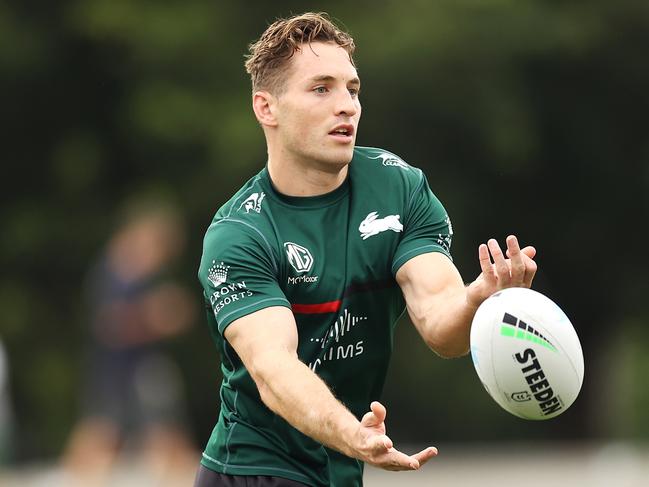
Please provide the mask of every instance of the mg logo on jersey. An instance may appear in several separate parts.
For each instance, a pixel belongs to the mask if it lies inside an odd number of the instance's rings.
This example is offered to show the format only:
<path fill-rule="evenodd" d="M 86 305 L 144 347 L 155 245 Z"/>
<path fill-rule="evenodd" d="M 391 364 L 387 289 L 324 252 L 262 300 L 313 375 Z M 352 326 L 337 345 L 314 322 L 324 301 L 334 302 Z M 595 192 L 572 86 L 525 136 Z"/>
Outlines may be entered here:
<path fill-rule="evenodd" d="M 403 231 L 403 226 L 400 221 L 400 215 L 389 215 L 383 218 L 378 218 L 378 212 L 370 212 L 367 216 L 361 223 L 358 228 L 362 238 L 365 240 L 372 236 L 385 231 L 390 230 L 398 233 Z"/>
<path fill-rule="evenodd" d="M 289 262 L 296 272 L 301 273 L 305 273 L 310 271 L 313 265 L 313 258 L 309 250 L 302 246 L 291 242 L 286 242 L 284 244 Z"/>

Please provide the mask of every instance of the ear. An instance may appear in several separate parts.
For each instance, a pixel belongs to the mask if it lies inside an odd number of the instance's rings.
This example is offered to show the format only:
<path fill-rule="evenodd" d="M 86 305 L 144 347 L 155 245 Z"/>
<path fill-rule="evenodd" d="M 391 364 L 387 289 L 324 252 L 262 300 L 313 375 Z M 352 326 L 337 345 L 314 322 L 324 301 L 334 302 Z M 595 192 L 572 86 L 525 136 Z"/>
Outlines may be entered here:
<path fill-rule="evenodd" d="M 253 94 L 252 102 L 253 110 L 258 121 L 263 126 L 277 126 L 276 113 L 276 99 L 272 94 L 267 91 L 258 91 Z"/>

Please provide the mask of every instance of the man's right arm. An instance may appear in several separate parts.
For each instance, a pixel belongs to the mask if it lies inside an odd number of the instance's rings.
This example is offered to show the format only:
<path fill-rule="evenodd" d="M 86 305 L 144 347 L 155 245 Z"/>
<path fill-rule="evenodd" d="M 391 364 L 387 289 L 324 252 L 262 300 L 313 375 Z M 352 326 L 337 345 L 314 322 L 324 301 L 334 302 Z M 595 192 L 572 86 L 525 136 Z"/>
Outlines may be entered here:
<path fill-rule="evenodd" d="M 410 457 L 395 449 L 390 439 L 385 433 L 385 408 L 377 402 L 371 403 L 371 410 L 360 421 L 336 398 L 320 377 L 299 360 L 297 353 L 298 337 L 296 323 L 290 310 L 285 307 L 269 307 L 235 320 L 224 330 L 224 337 L 235 350 L 258 387 L 261 398 L 265 405 L 301 432 L 317 441 L 346 455 L 388 470 L 415 470 L 438 452 L 432 446 Z"/>

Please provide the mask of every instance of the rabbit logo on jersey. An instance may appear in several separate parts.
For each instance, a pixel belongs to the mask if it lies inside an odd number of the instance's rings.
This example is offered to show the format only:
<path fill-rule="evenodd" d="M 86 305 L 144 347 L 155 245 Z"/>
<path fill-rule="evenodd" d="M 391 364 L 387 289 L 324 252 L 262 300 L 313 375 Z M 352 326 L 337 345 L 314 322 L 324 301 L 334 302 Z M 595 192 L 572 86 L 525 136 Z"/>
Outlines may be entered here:
<path fill-rule="evenodd" d="M 378 212 L 375 211 L 368 214 L 360 224 L 358 229 L 364 241 L 365 240 L 384 231 L 390 230 L 398 233 L 403 231 L 403 226 L 400 220 L 400 215 L 389 215 L 383 218 L 378 218 Z"/>

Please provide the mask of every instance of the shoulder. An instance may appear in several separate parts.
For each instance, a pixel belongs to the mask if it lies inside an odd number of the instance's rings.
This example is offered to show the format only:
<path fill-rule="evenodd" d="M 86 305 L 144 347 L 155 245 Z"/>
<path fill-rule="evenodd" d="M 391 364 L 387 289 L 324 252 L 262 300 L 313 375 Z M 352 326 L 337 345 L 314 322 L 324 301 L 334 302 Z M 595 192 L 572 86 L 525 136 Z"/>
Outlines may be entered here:
<path fill-rule="evenodd" d="M 243 259 L 247 256 L 265 257 L 269 262 L 275 262 L 277 257 L 273 245 L 273 232 L 269 230 L 269 226 L 266 214 L 262 211 L 265 206 L 265 194 L 259 182 L 260 175 L 252 178 L 223 205 L 216 213 L 204 236 L 203 243 L 203 260 L 211 261 L 227 255 L 233 258 L 239 257 Z"/>
<path fill-rule="evenodd" d="M 423 183 L 424 175 L 420 169 L 408 163 L 399 156 L 387 150 L 380 148 L 372 147 L 356 146 L 354 152 L 354 157 L 351 164 L 353 172 L 357 174 L 363 179 L 375 184 L 383 184 L 392 189 L 396 187 L 401 187 L 409 192 L 414 190 Z"/>
<path fill-rule="evenodd" d="M 253 270 L 275 276 L 279 271 L 279 255 L 267 237 L 259 228 L 244 220 L 233 218 L 221 218 L 212 223 L 205 234 L 198 272 L 199 280 L 206 285 L 210 278 L 219 265 L 224 269 L 233 267 L 239 271 L 244 269 Z"/>
<path fill-rule="evenodd" d="M 246 215 L 254 217 L 254 215 L 260 213 L 265 195 L 262 187 L 261 180 L 263 171 L 250 179 L 227 201 L 218 209 L 213 221 L 225 219 L 249 219 Z"/>
<path fill-rule="evenodd" d="M 220 238 L 231 238 L 263 237 L 263 232 L 265 220 L 265 214 L 263 210 L 266 205 L 266 196 L 262 184 L 263 170 L 249 180 L 228 200 L 217 210 L 205 235 L 205 242 Z"/>

